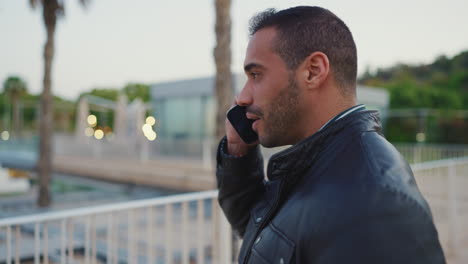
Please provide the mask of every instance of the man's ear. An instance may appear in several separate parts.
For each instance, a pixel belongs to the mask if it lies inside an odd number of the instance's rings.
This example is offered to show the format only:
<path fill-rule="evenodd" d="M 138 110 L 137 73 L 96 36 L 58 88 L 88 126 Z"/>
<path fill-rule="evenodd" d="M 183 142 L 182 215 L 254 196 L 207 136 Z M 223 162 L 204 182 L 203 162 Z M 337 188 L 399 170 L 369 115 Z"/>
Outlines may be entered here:
<path fill-rule="evenodd" d="M 330 71 L 330 67 L 329 62 L 327 55 L 322 52 L 313 52 L 306 58 L 301 66 L 301 76 L 302 80 L 306 85 L 308 89 L 315 89 L 321 86 L 323 82 L 327 79 Z"/>

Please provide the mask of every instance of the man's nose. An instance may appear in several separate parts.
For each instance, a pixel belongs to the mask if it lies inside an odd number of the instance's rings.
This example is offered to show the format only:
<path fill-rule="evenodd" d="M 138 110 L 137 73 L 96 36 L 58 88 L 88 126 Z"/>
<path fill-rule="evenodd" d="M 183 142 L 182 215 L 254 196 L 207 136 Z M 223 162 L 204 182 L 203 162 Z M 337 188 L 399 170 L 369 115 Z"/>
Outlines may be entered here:
<path fill-rule="evenodd" d="M 243 88 L 239 94 L 236 99 L 236 104 L 242 106 L 248 106 L 253 104 L 253 100 L 250 87 L 249 87 L 247 83 Z"/>

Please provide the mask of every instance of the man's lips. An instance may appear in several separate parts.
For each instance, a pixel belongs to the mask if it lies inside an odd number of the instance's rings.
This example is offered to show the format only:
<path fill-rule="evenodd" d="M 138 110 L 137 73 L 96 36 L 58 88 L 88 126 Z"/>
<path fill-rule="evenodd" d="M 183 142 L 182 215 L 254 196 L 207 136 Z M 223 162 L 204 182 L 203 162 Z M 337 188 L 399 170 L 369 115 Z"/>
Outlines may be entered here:
<path fill-rule="evenodd" d="M 256 115 L 248 112 L 247 111 L 246 116 L 248 119 L 251 119 L 256 120 L 261 118 Z"/>
<path fill-rule="evenodd" d="M 259 116 L 255 114 L 250 112 L 246 112 L 246 117 L 249 119 L 253 121 L 251 128 L 256 132 L 257 132 L 257 128 L 260 120 L 260 117 Z"/>
<path fill-rule="evenodd" d="M 252 129 L 256 132 L 258 132 L 257 127 L 260 121 L 260 119 L 255 120 L 252 124 Z"/>

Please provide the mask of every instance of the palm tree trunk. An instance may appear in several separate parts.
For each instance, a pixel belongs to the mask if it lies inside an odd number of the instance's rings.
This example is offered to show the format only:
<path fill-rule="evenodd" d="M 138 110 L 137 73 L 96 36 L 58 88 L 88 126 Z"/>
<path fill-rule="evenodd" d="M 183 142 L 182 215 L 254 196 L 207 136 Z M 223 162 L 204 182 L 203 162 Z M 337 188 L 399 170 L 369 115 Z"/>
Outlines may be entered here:
<path fill-rule="evenodd" d="M 54 54 L 54 37 L 57 17 L 56 10 L 57 5 L 55 0 L 43 2 L 43 17 L 47 33 L 47 37 L 44 49 L 44 68 L 43 91 L 41 96 L 40 113 L 40 137 L 39 150 L 38 173 L 39 184 L 38 203 L 39 207 L 46 207 L 50 205 L 51 201 L 51 195 L 49 189 L 49 185 L 51 177 L 52 167 L 52 153 L 53 113 L 53 105 L 51 90 L 52 80 L 51 82 L 52 65 Z"/>
<path fill-rule="evenodd" d="M 215 136 L 217 140 L 221 139 L 225 134 L 224 128 L 226 113 L 233 101 L 233 95 L 234 97 L 232 77 L 230 68 L 231 62 L 231 51 L 230 47 L 231 37 L 231 25 L 230 12 L 231 0 L 215 0 L 216 20 L 215 24 L 216 40 L 217 42 L 214 51 L 214 55 L 216 67 L 215 94 L 217 103 Z"/>
<path fill-rule="evenodd" d="M 215 0 L 215 4 L 216 20 L 215 24 L 216 40 L 216 46 L 214 50 L 214 56 L 216 67 L 215 94 L 217 106 L 215 128 L 215 138 L 219 141 L 225 134 L 225 125 L 226 113 L 232 104 L 234 95 L 232 76 L 230 67 L 231 63 L 231 50 L 230 46 L 231 40 L 231 25 L 230 12 L 231 0 Z M 214 243 L 214 252 L 218 252 L 219 236 L 216 236 Z M 237 244 L 233 243 L 233 248 L 237 247 Z M 220 225 L 216 220 L 215 225 Z M 213 228 L 216 230 L 219 228 L 215 227 Z M 233 242 L 237 241 L 235 238 Z"/>

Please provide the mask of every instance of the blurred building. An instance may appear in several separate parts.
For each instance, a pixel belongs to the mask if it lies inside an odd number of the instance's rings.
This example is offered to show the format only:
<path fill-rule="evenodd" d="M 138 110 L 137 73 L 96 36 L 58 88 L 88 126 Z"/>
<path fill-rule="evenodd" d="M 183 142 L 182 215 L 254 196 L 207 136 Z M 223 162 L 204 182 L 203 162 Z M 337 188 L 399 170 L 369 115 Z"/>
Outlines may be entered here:
<path fill-rule="evenodd" d="M 213 90 L 214 90 L 214 77 L 199 78 L 158 83 L 151 85 L 151 102 L 154 114 L 157 120 L 156 127 L 159 139 L 182 139 L 199 140 L 212 137 L 214 133 L 215 105 Z M 357 91 L 358 101 L 366 105 L 368 109 L 374 109 L 379 110 L 384 118 L 389 104 L 389 93 L 385 90 L 381 88 L 359 86 Z M 242 74 L 238 75 L 233 75 L 234 86 L 236 93 L 240 92 L 244 85 L 246 80 L 246 76 Z"/>

